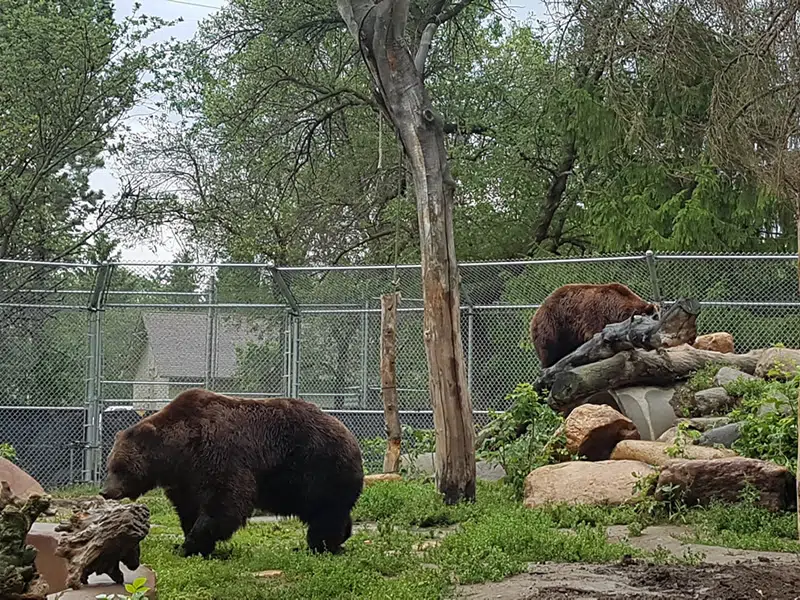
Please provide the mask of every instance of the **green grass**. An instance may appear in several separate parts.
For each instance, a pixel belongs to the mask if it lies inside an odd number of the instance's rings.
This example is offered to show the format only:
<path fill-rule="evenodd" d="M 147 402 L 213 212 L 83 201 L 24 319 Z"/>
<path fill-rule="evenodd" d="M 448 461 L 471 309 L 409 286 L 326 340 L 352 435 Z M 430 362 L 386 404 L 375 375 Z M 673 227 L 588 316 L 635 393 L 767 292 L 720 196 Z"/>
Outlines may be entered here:
<path fill-rule="evenodd" d="M 149 506 L 155 527 L 142 544 L 143 561 L 156 569 L 160 600 L 255 600 L 402 599 L 438 600 L 450 597 L 454 584 L 497 580 L 524 571 L 531 562 L 611 562 L 629 554 L 657 561 L 674 560 L 657 554 L 646 555 L 623 543 L 609 543 L 604 535 L 606 525 L 638 523 L 642 518 L 633 507 L 608 508 L 556 506 L 540 510 L 528 510 L 515 501 L 510 485 L 479 483 L 477 502 L 445 507 L 431 483 L 408 481 L 376 484 L 366 488 L 352 516 L 361 527 L 346 544 L 346 552 L 338 556 L 313 556 L 305 548 L 305 528 L 297 520 L 250 524 L 217 549 L 225 558 L 178 558 L 172 546 L 183 539 L 173 507 L 159 491 L 149 494 L 141 500 Z M 696 542 L 766 550 L 800 550 L 795 537 L 794 515 L 775 515 L 745 504 L 674 513 L 672 518 L 695 526 Z M 282 570 L 281 577 L 265 578 L 254 575 L 265 570 Z"/>

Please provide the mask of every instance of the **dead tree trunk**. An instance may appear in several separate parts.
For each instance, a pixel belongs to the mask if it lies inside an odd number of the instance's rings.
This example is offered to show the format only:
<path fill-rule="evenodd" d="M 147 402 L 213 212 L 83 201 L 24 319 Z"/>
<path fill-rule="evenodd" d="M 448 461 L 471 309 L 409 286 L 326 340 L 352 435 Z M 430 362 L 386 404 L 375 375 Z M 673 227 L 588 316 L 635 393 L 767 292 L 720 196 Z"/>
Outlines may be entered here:
<path fill-rule="evenodd" d="M 50 502 L 49 496 L 32 495 L 26 500 L 19 499 L 12 493 L 9 484 L 3 480 L 0 484 L 0 598 L 11 600 L 44 600 L 47 593 L 47 585 L 37 571 L 35 565 L 36 549 L 26 543 L 28 533 L 37 518 L 48 509 Z"/>
<path fill-rule="evenodd" d="M 381 377 L 381 388 L 387 436 L 387 448 L 384 459 L 383 473 L 395 473 L 399 471 L 401 451 L 401 425 L 399 417 L 397 394 L 396 365 L 396 335 L 397 311 L 400 300 L 400 293 L 384 294 L 381 298 L 381 365 L 380 369 Z"/>
<path fill-rule="evenodd" d="M 553 375 L 548 402 L 555 410 L 566 412 L 579 405 L 597 392 L 637 385 L 666 385 L 688 377 L 695 371 L 712 362 L 730 365 L 749 374 L 753 373 L 763 350 L 754 350 L 746 354 L 730 354 L 697 349 L 689 345 L 683 345 L 668 349 L 646 350 L 639 349 L 624 351 L 606 359 L 558 372 Z"/>
<path fill-rule="evenodd" d="M 540 391 L 551 386 L 559 374 L 576 367 L 589 364 L 612 357 L 619 352 L 635 349 L 651 350 L 693 343 L 697 335 L 696 321 L 700 311 L 700 303 L 690 299 L 680 299 L 658 318 L 650 316 L 635 315 L 623 322 L 610 324 L 574 351 L 543 371 L 537 383 L 537 387 Z"/>
<path fill-rule="evenodd" d="M 409 50 L 406 29 L 410 5 L 409 0 L 384 0 L 377 4 L 372 0 L 338 0 L 338 9 L 350 32 L 361 48 L 383 111 L 397 130 L 414 178 L 420 235 L 424 308 L 424 337 L 429 373 L 429 384 L 436 436 L 435 467 L 437 486 L 447 504 L 475 497 L 475 459 L 472 405 L 467 383 L 460 327 L 460 303 L 459 276 L 453 234 L 453 196 L 455 184 L 450 173 L 441 117 L 434 111 L 423 81 L 424 68 L 431 42 L 439 25 L 468 5 L 470 1 L 454 4 L 432 0 L 422 13 L 433 17 L 424 26 L 415 57 Z"/>

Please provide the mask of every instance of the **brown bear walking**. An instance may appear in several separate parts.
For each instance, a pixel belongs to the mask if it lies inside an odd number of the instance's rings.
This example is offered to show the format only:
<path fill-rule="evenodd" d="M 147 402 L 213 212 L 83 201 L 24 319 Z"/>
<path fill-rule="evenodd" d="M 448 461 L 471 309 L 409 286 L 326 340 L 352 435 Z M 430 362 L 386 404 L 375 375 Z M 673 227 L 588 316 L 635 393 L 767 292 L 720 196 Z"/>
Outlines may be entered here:
<path fill-rule="evenodd" d="M 658 310 L 658 305 L 646 302 L 629 288 L 619 283 L 607 284 L 569 284 L 558 288 L 550 294 L 536 311 L 530 323 L 530 335 L 543 369 L 551 366 L 589 340 L 607 325 L 624 321 L 634 315 L 651 315 Z"/>
<path fill-rule="evenodd" d="M 107 479 L 101 495 L 108 499 L 135 498 L 161 486 L 178 513 L 184 536 L 182 555 L 200 554 L 207 557 L 214 551 L 217 542 L 227 540 L 243 526 L 256 507 L 277 515 L 296 516 L 308 526 L 307 541 L 311 551 L 338 553 L 352 532 L 351 511 L 362 491 L 364 480 L 361 450 L 355 437 L 342 423 L 313 404 L 302 400 L 286 398 L 259 400 L 238 399 L 200 389 L 191 389 L 180 394 L 161 410 L 118 433 L 107 463 Z"/>

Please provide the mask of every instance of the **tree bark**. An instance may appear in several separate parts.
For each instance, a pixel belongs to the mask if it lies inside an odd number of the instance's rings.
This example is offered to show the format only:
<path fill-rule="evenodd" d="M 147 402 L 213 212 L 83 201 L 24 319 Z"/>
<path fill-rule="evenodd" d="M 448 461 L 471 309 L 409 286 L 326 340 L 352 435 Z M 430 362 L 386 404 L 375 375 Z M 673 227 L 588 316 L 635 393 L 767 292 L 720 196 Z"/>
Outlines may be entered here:
<path fill-rule="evenodd" d="M 548 401 L 552 408 L 566 412 L 579 405 L 595 393 L 607 390 L 639 385 L 666 385 L 688 377 L 695 371 L 712 362 L 727 364 L 752 375 L 757 363 L 764 350 L 756 350 L 740 355 L 701 350 L 688 345 L 682 345 L 673 348 L 652 350 L 635 349 L 621 352 L 609 358 L 556 373 L 553 378 Z"/>
<path fill-rule="evenodd" d="M 537 389 L 542 390 L 551 386 L 558 375 L 568 370 L 612 357 L 620 352 L 635 349 L 655 350 L 659 348 L 672 347 L 684 344 L 691 344 L 695 341 L 697 333 L 696 323 L 700 310 L 699 302 L 689 299 L 681 299 L 660 316 L 650 316 L 636 315 L 625 321 L 608 325 L 588 341 L 574 351 L 543 371 L 537 383 Z"/>
<path fill-rule="evenodd" d="M 381 377 L 381 388 L 387 436 L 387 448 L 384 459 L 383 473 L 395 473 L 399 471 L 401 451 L 401 426 L 398 409 L 396 370 L 396 335 L 397 311 L 400 301 L 400 293 L 384 294 L 381 298 L 381 365 L 380 369 Z"/>
<path fill-rule="evenodd" d="M 443 121 L 433 108 L 422 78 L 424 70 L 418 68 L 405 40 L 409 0 L 385 0 L 377 4 L 370 0 L 338 0 L 339 10 L 351 34 L 361 47 L 384 111 L 398 133 L 413 175 L 417 202 L 421 252 L 424 311 L 424 337 L 429 373 L 429 385 L 436 436 L 435 469 L 437 487 L 448 504 L 475 497 L 475 459 L 472 405 L 467 383 L 460 327 L 460 302 L 459 277 L 453 233 L 453 198 L 455 183 L 451 176 L 444 142 Z M 418 63 L 424 64 L 424 53 L 418 52 Z"/>

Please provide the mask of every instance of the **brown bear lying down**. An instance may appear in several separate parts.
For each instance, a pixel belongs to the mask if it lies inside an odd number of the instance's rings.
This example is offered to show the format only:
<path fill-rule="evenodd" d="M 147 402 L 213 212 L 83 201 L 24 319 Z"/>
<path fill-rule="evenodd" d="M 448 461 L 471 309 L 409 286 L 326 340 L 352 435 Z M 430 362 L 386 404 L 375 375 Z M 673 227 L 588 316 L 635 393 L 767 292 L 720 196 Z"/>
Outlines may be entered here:
<path fill-rule="evenodd" d="M 647 302 L 626 286 L 618 283 L 607 284 L 569 284 L 558 288 L 549 295 L 535 312 L 530 324 L 530 333 L 532 342 L 540 360 L 543 369 L 551 366 L 581 346 L 607 325 L 624 321 L 634 315 L 652 315 L 658 311 L 658 305 Z"/>
<path fill-rule="evenodd" d="M 192 389 L 182 393 L 161 410 L 118 433 L 107 463 L 107 478 L 101 495 L 108 499 L 135 498 L 161 486 L 177 511 L 184 534 L 183 555 L 200 554 L 207 557 L 214 551 L 217 542 L 227 540 L 247 522 L 255 507 L 278 515 L 295 516 L 308 525 L 307 542 L 312 551 L 337 553 L 352 533 L 351 511 L 362 491 L 364 479 L 361 450 L 353 434 L 338 420 L 311 403 L 296 399 L 249 400 L 233 398 L 200 389 Z"/>

